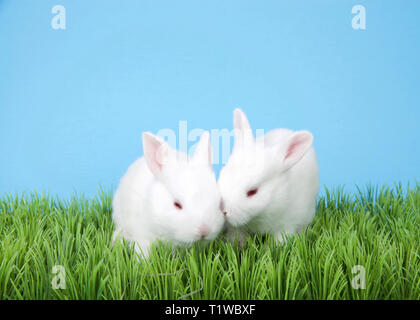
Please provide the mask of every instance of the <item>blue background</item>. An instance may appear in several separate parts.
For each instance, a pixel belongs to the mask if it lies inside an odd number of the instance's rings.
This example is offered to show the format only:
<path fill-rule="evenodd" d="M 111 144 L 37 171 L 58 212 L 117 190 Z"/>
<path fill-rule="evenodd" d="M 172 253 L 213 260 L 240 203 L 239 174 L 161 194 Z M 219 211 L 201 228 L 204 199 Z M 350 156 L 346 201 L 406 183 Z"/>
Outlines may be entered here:
<path fill-rule="evenodd" d="M 412 183 L 419 177 L 420 167 L 419 93 L 420 83 L 420 1 L 365 1 L 248 1 L 240 0 L 166 1 L 0 0 L 0 195 L 24 191 L 43 190 L 65 198 L 77 192 L 95 196 L 98 187 L 115 187 L 129 164 L 142 155 L 141 132 L 168 128 L 178 130 L 178 120 L 188 120 L 188 129 L 232 128 L 232 110 L 240 106 L 249 116 L 253 128 L 272 129 L 278 127 L 312 130 L 319 160 L 321 183 L 329 187 L 344 185 L 352 191 L 356 185 L 375 184 Z M 352 30 L 352 6 L 358 4 L 366 6 L 367 30 Z M 58 4 L 66 7 L 66 30 L 55 30 L 51 28 L 52 7 Z"/>

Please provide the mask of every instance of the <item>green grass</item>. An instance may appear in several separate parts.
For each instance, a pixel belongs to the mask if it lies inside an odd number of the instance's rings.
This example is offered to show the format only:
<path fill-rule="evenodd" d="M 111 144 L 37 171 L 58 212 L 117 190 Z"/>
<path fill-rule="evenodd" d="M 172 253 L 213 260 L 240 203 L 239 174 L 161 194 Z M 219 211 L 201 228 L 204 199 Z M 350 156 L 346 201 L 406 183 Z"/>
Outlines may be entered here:
<path fill-rule="evenodd" d="M 420 184 L 404 190 L 401 186 L 377 188 L 368 187 L 353 197 L 339 189 L 332 192 L 326 190 L 326 196 L 319 199 L 317 215 L 305 234 L 291 237 L 283 247 L 277 247 L 271 237 L 249 236 L 247 246 L 241 250 L 219 239 L 205 248 L 194 247 L 187 250 L 178 250 L 174 256 L 169 245 L 161 244 L 153 248 L 150 260 L 139 263 L 128 245 L 110 245 L 113 229 L 111 214 L 111 194 L 102 192 L 94 199 L 73 198 L 69 201 L 62 201 L 34 193 L 29 195 L 3 197 L 0 201 L 0 299 L 176 299 L 183 296 L 187 299 L 420 299 Z M 366 271 L 366 289 L 352 289 L 352 267 L 362 265 Z M 53 289 L 51 283 L 54 276 L 52 270 L 54 265 L 63 265 L 66 271 L 66 289 Z"/>

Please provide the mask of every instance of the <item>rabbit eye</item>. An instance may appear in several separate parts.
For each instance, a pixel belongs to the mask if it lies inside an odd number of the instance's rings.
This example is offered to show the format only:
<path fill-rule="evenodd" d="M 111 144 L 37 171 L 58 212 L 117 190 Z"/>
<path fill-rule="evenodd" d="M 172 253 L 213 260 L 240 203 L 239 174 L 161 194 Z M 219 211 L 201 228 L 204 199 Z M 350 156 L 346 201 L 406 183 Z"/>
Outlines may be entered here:
<path fill-rule="evenodd" d="M 183 209 L 182 208 L 182 205 L 180 203 L 175 201 L 174 203 L 173 203 L 175 207 L 179 210 Z"/>
<path fill-rule="evenodd" d="M 251 197 L 255 195 L 256 193 L 257 195 L 258 189 L 259 188 L 254 188 L 256 189 L 252 189 L 247 192 L 247 197 Z"/>

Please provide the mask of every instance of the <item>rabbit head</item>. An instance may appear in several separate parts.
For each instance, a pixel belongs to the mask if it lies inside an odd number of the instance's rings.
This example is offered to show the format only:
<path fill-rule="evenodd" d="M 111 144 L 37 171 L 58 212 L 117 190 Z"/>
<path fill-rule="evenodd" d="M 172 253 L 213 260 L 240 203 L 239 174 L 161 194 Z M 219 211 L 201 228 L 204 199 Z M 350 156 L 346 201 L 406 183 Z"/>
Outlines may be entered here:
<path fill-rule="evenodd" d="M 222 168 L 218 181 L 223 203 L 223 210 L 228 223 L 233 226 L 239 226 L 244 225 L 257 218 L 261 213 L 273 208 L 282 206 L 290 200 L 288 190 L 291 186 L 290 176 L 288 172 L 297 164 L 311 147 L 313 138 L 312 134 L 307 131 L 293 131 L 285 129 L 278 129 L 268 132 L 265 136 L 255 139 L 245 113 L 239 109 L 234 110 L 234 122 L 235 144 L 231 155 L 226 165 Z"/>
<path fill-rule="evenodd" d="M 154 216 L 152 218 L 159 237 L 181 245 L 187 245 L 199 240 L 211 240 L 217 237 L 224 224 L 224 216 L 220 209 L 220 203 L 221 199 L 211 161 L 211 150 L 208 132 L 206 131 L 202 135 L 197 145 L 193 156 L 189 158 L 186 154 L 172 149 L 166 142 L 150 133 L 143 133 L 143 139 L 144 155 L 147 166 L 156 179 L 150 195 L 150 202 L 153 207 Z"/>

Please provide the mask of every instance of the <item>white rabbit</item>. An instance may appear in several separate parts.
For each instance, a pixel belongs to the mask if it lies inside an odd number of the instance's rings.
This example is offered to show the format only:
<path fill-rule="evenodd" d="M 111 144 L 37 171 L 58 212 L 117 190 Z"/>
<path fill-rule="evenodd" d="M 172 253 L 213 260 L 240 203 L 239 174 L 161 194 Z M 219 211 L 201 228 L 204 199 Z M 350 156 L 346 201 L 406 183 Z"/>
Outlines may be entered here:
<path fill-rule="evenodd" d="M 197 240 L 211 240 L 217 237 L 224 224 L 224 217 L 220 209 L 221 198 L 211 163 L 211 151 L 208 131 L 203 133 L 192 157 L 188 158 L 186 154 L 172 149 L 166 142 L 150 133 L 146 132 L 142 136 L 144 152 L 144 157 L 137 160 L 130 166 L 120 182 L 119 186 L 114 195 L 112 206 L 113 210 L 113 218 L 116 228 L 113 238 L 121 237 L 131 242 L 135 242 L 135 248 L 138 253 L 148 257 L 151 244 L 158 240 L 168 242 L 178 246 L 188 246 Z"/>
<path fill-rule="evenodd" d="M 239 245 L 243 244 L 247 232 L 259 234 L 273 234 L 276 240 L 281 243 L 285 240 L 285 236 L 302 231 L 312 220 L 315 214 L 319 183 L 317 159 L 312 145 L 313 137 L 309 131 L 293 131 L 286 129 L 276 129 L 259 138 L 254 139 L 247 117 L 240 109 L 235 109 L 234 114 L 235 144 L 231 155 L 226 165 L 222 168 L 218 181 L 223 203 L 223 210 L 227 221 L 228 237 L 238 237 Z"/>

